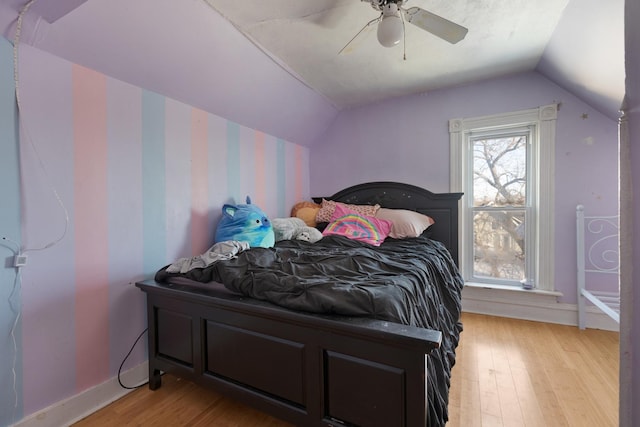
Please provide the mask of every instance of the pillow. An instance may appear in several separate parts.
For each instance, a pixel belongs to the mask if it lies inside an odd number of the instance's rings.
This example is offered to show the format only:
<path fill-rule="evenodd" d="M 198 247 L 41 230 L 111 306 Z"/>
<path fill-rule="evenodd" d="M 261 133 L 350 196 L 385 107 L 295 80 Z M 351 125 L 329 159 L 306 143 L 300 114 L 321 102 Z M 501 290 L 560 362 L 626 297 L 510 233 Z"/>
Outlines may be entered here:
<path fill-rule="evenodd" d="M 307 226 L 312 227 L 316 227 L 317 224 L 316 219 L 317 212 L 321 209 L 321 205 L 313 202 L 303 201 L 295 204 L 292 208 L 290 216 L 299 218 L 304 221 Z"/>
<path fill-rule="evenodd" d="M 325 236 L 330 235 L 341 235 L 351 239 L 368 243 L 375 246 L 379 246 L 387 236 L 391 229 L 392 225 L 391 221 L 376 218 L 372 216 L 361 215 L 344 207 L 341 203 L 336 204 L 336 205 L 330 222 L 324 230 L 322 234 Z"/>
<path fill-rule="evenodd" d="M 215 243 L 226 241 L 244 241 L 248 243 L 250 247 L 261 247 L 266 248 L 273 247 L 275 243 L 275 237 L 272 225 L 266 215 L 258 206 L 251 204 L 251 200 L 248 195 L 246 199 L 246 204 L 233 205 L 229 204 L 224 204 L 222 210 L 223 215 L 217 226 L 215 236 Z"/>
<path fill-rule="evenodd" d="M 379 219 L 387 220 L 392 222 L 392 227 L 389 236 L 393 238 L 400 239 L 410 237 L 418 237 L 430 226 L 435 222 L 431 217 L 411 210 L 396 209 L 380 208 L 376 213 L 375 217 Z"/>
<path fill-rule="evenodd" d="M 302 219 L 295 217 L 290 217 L 288 218 L 273 218 L 271 221 L 273 228 L 276 242 L 284 240 L 300 240 L 307 241 L 311 243 L 314 243 L 322 239 L 322 235 L 320 231 L 313 227 L 307 226 Z"/>
<path fill-rule="evenodd" d="M 341 205 L 346 208 L 360 215 L 367 216 L 375 216 L 376 211 L 381 207 L 377 204 L 373 206 L 369 205 L 359 205 L 345 204 L 329 200 L 322 199 L 321 209 L 317 212 L 316 217 L 316 222 L 319 223 L 328 222 L 332 221 L 332 218 L 336 205 Z"/>

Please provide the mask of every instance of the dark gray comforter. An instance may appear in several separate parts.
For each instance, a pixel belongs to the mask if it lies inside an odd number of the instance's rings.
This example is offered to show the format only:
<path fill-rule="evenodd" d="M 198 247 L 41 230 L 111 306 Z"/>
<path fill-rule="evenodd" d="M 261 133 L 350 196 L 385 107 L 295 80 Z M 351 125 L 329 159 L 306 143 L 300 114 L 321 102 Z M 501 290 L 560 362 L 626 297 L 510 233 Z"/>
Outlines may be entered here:
<path fill-rule="evenodd" d="M 441 331 L 443 335 L 442 345 L 430 355 L 428 388 L 429 398 L 429 419 L 431 425 L 444 425 L 447 420 L 448 393 L 451 369 L 455 361 L 455 351 L 462 328 L 460 322 L 462 279 L 449 253 L 442 244 L 426 237 L 399 240 L 387 239 L 381 246 L 376 247 L 340 236 L 328 236 L 313 244 L 301 241 L 281 241 L 273 248 L 253 248 L 241 253 L 235 259 L 217 262 L 205 268 L 192 270 L 183 274 L 166 272 L 166 266 L 156 274 L 156 281 L 166 281 L 173 276 L 182 276 L 201 282 L 221 282 L 230 290 L 291 309 L 316 313 L 331 313 L 354 316 L 364 316 Z"/>

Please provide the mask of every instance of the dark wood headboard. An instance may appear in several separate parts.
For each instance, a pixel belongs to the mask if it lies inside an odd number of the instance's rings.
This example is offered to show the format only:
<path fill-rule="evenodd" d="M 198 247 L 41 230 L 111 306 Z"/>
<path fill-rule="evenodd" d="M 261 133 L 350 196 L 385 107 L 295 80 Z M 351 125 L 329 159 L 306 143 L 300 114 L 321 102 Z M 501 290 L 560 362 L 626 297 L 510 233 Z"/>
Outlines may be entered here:
<path fill-rule="evenodd" d="M 463 193 L 434 193 L 426 189 L 409 184 L 394 182 L 370 182 L 356 185 L 342 190 L 333 195 L 323 198 L 349 204 L 372 205 L 378 204 L 382 207 L 396 209 L 407 209 L 416 211 L 432 217 L 436 221 L 429 229 L 430 237 L 443 243 L 447 247 L 457 265 L 459 260 L 458 243 L 458 204 Z M 320 203 L 323 197 L 313 197 L 315 203 Z"/>

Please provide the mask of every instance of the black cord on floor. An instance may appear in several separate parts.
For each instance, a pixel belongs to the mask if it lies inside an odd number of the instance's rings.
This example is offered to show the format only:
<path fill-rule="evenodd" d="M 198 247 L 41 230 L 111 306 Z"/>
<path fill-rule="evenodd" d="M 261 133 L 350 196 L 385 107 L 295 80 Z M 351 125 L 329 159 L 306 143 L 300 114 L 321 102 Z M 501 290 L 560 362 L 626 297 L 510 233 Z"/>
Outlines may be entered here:
<path fill-rule="evenodd" d="M 146 327 L 140 334 L 137 338 L 129 351 L 123 360 L 118 370 L 118 381 L 121 387 L 127 389 L 133 390 L 141 387 L 147 384 L 148 381 L 139 385 L 135 386 L 127 386 L 122 383 L 121 378 L 121 372 L 124 364 L 141 338 L 149 330 Z"/>

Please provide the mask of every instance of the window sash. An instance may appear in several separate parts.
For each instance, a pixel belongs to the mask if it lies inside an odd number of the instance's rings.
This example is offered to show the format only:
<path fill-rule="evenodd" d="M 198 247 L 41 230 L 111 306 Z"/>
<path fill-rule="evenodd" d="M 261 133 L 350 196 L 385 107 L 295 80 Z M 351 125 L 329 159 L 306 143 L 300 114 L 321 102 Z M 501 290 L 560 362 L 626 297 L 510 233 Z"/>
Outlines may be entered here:
<path fill-rule="evenodd" d="M 527 262 L 531 256 L 532 249 L 530 223 L 528 219 L 528 213 L 531 209 L 527 207 L 488 208 L 484 207 L 470 207 L 471 212 L 469 216 L 471 221 L 470 230 L 472 230 L 472 234 L 469 238 L 469 243 L 466 247 L 470 249 L 470 259 L 474 262 L 469 262 L 465 276 L 468 280 L 479 283 L 493 283 L 510 286 L 520 286 L 525 278 L 532 278 L 534 273 L 529 268 L 532 263 Z M 477 252 L 482 253 L 487 247 L 476 246 L 476 232 L 475 221 L 478 213 L 485 213 L 490 214 L 503 213 L 507 215 L 512 214 L 522 217 L 522 222 L 524 225 L 524 247 L 523 251 L 524 255 L 524 262 L 520 268 L 516 262 L 510 265 L 521 273 L 516 276 L 514 273 L 511 277 L 499 277 L 488 274 L 482 274 L 479 270 L 477 263 L 482 263 L 482 258 L 478 258 Z M 500 229 L 495 229 L 495 234 L 491 234 L 494 239 L 499 239 L 504 245 L 506 237 L 512 244 L 512 241 L 508 234 L 502 233 Z M 514 255 L 513 251 L 505 252 L 502 248 L 502 255 Z"/>
<path fill-rule="evenodd" d="M 487 131 L 475 134 L 469 133 L 467 139 L 467 146 L 469 163 L 467 165 L 468 169 L 475 171 L 475 143 L 480 140 L 493 139 L 504 139 L 513 137 L 526 136 L 525 157 L 525 200 L 525 206 L 530 207 L 535 203 L 535 186 L 532 185 L 532 181 L 537 176 L 533 168 L 535 167 L 531 147 L 536 141 L 535 124 L 530 126 L 497 130 L 495 132 Z M 466 188 L 472 191 L 469 198 L 471 206 L 475 206 L 475 194 L 472 193 L 475 187 L 474 178 L 474 174 L 470 174 L 469 178 L 472 182 L 466 182 Z"/>
<path fill-rule="evenodd" d="M 536 226 L 534 222 L 529 220 L 532 216 L 531 212 L 535 209 L 535 186 L 532 181 L 536 175 L 533 171 L 531 147 L 537 145 L 535 138 L 536 124 L 529 124 L 524 126 L 509 126 L 479 131 L 472 131 L 467 134 L 466 139 L 468 178 L 465 183 L 465 193 L 469 194 L 467 200 L 466 209 L 470 210 L 466 216 L 467 225 L 463 229 L 468 231 L 464 237 L 466 242 L 462 247 L 466 249 L 468 262 L 464 267 L 463 272 L 465 278 L 474 282 L 483 283 L 496 283 L 501 285 L 520 286 L 523 280 L 537 281 L 535 269 L 536 262 L 535 258 L 536 252 L 534 247 Z M 480 140 L 509 138 L 522 136 L 526 139 L 525 152 L 525 198 L 523 206 L 497 206 L 493 207 L 475 206 L 475 143 Z M 522 212 L 524 217 L 524 261 L 522 277 L 499 277 L 478 274 L 476 264 L 477 257 L 475 220 L 477 212 Z"/>

